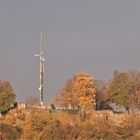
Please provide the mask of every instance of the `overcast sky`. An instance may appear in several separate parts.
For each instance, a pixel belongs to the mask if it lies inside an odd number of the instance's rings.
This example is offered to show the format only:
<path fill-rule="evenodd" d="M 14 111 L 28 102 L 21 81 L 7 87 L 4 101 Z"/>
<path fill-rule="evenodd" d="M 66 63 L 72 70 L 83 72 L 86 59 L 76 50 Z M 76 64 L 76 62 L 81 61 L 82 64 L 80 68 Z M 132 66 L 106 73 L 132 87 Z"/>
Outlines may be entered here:
<path fill-rule="evenodd" d="M 46 41 L 45 52 L 46 56 L 45 69 L 45 101 L 49 102 L 53 95 L 55 95 L 68 79 L 72 78 L 74 74 L 81 70 L 85 71 L 95 77 L 95 79 L 105 80 L 106 81 L 110 79 L 114 70 L 120 70 L 125 71 L 131 69 L 140 69 L 140 0 L 0 0 L 0 80 L 9 80 L 16 92 L 18 101 L 24 101 L 29 95 L 38 95 L 39 79 L 39 58 L 33 56 L 39 52 L 40 31 L 44 32 L 44 37 Z"/>

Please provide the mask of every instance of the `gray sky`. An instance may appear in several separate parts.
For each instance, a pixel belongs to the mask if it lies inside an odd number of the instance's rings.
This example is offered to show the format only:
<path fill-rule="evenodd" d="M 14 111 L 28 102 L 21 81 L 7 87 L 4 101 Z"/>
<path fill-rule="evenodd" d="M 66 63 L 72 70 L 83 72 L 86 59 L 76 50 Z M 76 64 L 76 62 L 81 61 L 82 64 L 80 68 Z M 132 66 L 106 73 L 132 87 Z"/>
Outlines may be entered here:
<path fill-rule="evenodd" d="M 113 70 L 119 70 L 140 69 L 140 24 L 140 0 L 0 0 L 0 79 L 7 80 L 12 84 L 16 92 L 18 101 L 24 101 L 27 96 L 34 95 L 38 95 L 39 75 L 39 59 L 33 56 L 39 51 L 39 47 L 40 31 L 44 32 L 47 43 L 45 50 L 46 56 L 45 73 L 46 71 L 45 80 L 46 78 L 45 91 L 45 100 L 49 101 L 53 95 L 55 95 L 59 89 L 63 86 L 66 81 L 79 71 L 83 70 L 93 75 L 96 79 L 105 80 L 109 80 L 112 76 Z"/>

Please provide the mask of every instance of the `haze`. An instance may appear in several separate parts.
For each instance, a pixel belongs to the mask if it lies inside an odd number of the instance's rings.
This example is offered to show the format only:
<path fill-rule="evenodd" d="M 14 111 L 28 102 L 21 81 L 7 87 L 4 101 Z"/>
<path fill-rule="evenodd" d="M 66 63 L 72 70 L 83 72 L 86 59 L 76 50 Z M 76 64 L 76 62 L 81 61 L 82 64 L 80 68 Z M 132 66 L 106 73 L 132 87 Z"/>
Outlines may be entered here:
<path fill-rule="evenodd" d="M 97 79 L 108 81 L 110 79 L 114 70 L 120 70 L 139 69 L 140 67 L 140 22 L 140 1 L 136 0 L 68 0 L 21 0 L 23 1 L 15 0 L 1 0 L 0 3 L 0 79 L 10 81 L 16 93 L 18 101 L 24 101 L 29 96 L 38 96 L 39 78 L 39 59 L 33 55 L 39 52 L 40 36 L 41 30 L 44 34 L 44 37 L 46 41 L 45 52 L 46 56 L 45 69 L 45 101 L 50 102 L 51 98 L 61 89 L 65 82 L 73 76 L 77 72 L 82 70 L 93 75 Z"/>

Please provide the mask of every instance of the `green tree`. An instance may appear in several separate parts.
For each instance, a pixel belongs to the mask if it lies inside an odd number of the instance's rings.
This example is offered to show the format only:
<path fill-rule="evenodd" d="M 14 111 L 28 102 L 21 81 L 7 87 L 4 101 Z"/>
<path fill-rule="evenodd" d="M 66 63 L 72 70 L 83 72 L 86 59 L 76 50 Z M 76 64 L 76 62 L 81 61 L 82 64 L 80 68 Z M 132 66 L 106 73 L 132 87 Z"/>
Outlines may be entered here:
<path fill-rule="evenodd" d="M 3 113 L 7 111 L 11 105 L 12 104 L 15 102 L 15 94 L 12 87 L 9 82 L 5 81 L 0 81 L 0 113 Z"/>
<path fill-rule="evenodd" d="M 128 110 L 129 108 L 129 81 L 128 74 L 123 72 L 115 72 L 114 75 L 113 79 L 109 85 L 108 88 L 108 101 L 115 103 L 116 103 L 116 104 L 118 107 L 123 106 Z"/>

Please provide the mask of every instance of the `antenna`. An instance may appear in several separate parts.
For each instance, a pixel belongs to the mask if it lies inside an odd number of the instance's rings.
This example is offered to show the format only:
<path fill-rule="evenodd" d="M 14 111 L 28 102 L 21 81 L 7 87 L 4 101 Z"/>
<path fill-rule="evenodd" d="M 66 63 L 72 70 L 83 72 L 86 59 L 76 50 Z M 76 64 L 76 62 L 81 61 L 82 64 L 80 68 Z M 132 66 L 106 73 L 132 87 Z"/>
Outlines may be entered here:
<path fill-rule="evenodd" d="M 40 67 L 39 65 L 40 69 L 40 83 L 39 90 L 40 94 L 39 92 L 40 96 L 40 105 L 43 105 L 44 103 L 43 97 L 44 95 L 44 63 L 45 59 L 44 54 L 44 47 L 45 43 L 43 42 L 45 42 L 43 38 L 43 33 L 41 32 L 40 48 L 40 54 L 36 54 L 33 56 L 39 56 L 40 58 Z"/>

